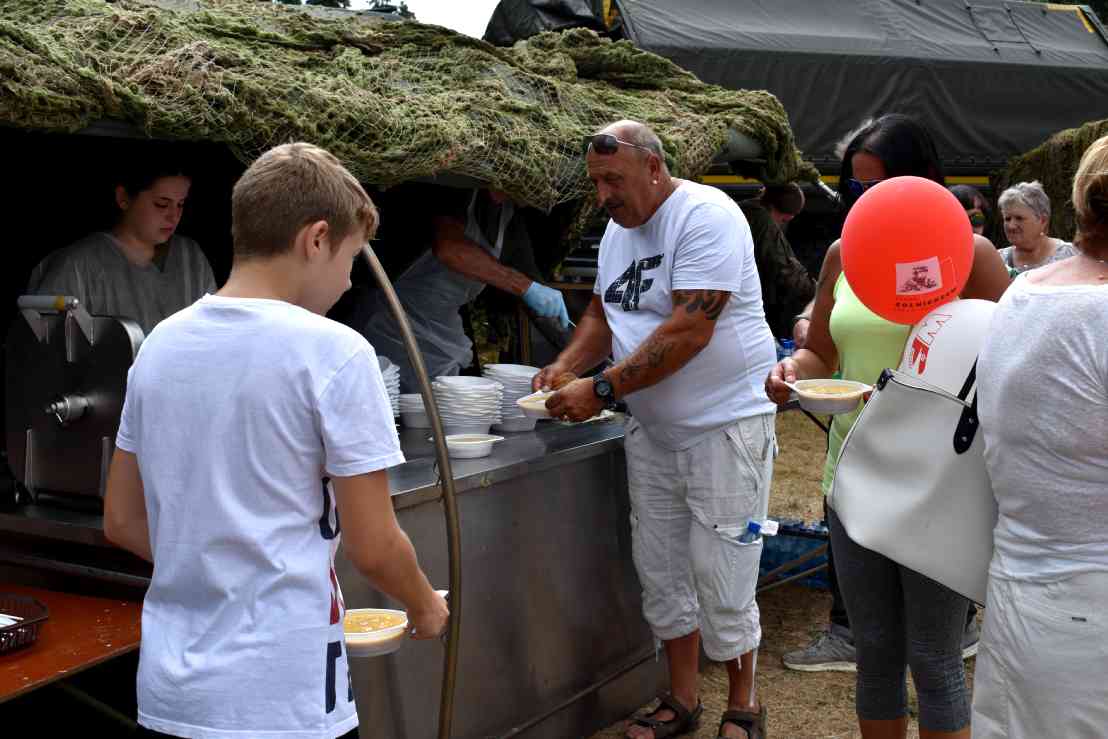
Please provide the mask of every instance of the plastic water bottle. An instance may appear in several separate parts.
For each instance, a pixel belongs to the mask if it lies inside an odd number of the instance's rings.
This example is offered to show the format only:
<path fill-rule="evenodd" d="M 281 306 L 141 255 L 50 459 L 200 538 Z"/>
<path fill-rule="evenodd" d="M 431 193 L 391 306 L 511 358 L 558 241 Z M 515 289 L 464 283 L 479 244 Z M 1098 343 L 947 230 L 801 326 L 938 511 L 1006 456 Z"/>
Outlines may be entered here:
<path fill-rule="evenodd" d="M 746 529 L 738 538 L 739 542 L 745 544 L 753 543 L 763 538 L 763 536 L 776 536 L 779 529 L 779 522 L 775 520 L 767 519 L 760 521 L 752 519 L 748 521 Z"/>
<path fill-rule="evenodd" d="M 760 522 L 754 520 L 750 520 L 747 525 L 747 529 L 739 536 L 738 541 L 744 544 L 751 544 L 761 539 L 761 535 L 762 526 Z"/>
<path fill-rule="evenodd" d="M 778 361 L 787 357 L 791 357 L 794 353 L 795 347 L 795 342 L 791 339 L 781 339 L 780 342 L 781 347 L 779 353 Z"/>

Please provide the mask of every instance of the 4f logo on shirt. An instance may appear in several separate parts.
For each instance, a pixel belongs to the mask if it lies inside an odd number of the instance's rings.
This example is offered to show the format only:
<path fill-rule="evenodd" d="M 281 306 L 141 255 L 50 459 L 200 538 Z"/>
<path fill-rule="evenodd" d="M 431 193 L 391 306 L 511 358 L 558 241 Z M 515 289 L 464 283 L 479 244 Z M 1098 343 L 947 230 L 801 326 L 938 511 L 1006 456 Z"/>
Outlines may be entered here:
<path fill-rule="evenodd" d="M 653 270 L 661 264 L 663 255 L 659 254 L 648 258 L 632 261 L 631 265 L 613 282 L 606 289 L 603 300 L 607 303 L 619 303 L 625 312 L 638 310 L 640 296 L 649 290 L 653 283 L 653 278 L 643 278 L 643 273 L 648 270 Z"/>

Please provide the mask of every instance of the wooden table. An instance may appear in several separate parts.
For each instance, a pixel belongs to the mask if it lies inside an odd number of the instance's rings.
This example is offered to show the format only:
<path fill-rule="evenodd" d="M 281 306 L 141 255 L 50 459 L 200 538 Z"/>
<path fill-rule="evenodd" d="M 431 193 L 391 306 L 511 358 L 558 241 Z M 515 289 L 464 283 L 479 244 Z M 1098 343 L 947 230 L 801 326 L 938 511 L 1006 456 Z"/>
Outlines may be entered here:
<path fill-rule="evenodd" d="M 49 608 L 49 617 L 40 627 L 38 638 L 31 646 L 0 655 L 0 703 L 14 698 L 134 650 L 139 646 L 142 602 L 136 601 L 91 597 L 4 583 L 0 582 L 0 591 L 34 597 Z"/>

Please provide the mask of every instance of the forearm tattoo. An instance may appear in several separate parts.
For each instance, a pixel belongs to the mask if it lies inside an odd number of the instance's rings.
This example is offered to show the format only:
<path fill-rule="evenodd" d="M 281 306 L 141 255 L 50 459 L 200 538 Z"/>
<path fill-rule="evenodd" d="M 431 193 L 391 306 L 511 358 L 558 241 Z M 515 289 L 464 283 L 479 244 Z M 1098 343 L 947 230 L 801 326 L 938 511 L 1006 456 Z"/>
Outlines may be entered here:
<path fill-rule="evenodd" d="M 675 290 L 672 294 L 672 300 L 675 307 L 684 305 L 687 314 L 693 314 L 701 310 L 709 321 L 715 321 L 722 312 L 730 296 L 730 292 L 714 290 Z"/>
<path fill-rule="evenodd" d="M 644 345 L 629 358 L 620 370 L 619 377 L 621 382 L 628 382 L 639 376 L 648 369 L 654 369 L 663 365 L 673 345 L 672 341 L 652 336 L 647 341 Z"/>

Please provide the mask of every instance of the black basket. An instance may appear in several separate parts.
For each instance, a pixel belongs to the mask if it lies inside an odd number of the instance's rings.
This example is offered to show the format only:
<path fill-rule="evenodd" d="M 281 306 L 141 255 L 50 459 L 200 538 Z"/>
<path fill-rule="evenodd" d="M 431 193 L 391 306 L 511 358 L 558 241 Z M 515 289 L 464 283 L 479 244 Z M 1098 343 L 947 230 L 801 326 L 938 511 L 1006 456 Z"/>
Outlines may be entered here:
<path fill-rule="evenodd" d="M 46 606 L 32 597 L 5 593 L 0 593 L 0 613 L 20 617 L 22 620 L 14 624 L 0 628 L 0 655 L 29 646 L 37 639 L 41 624 L 47 619 L 49 613 Z"/>

